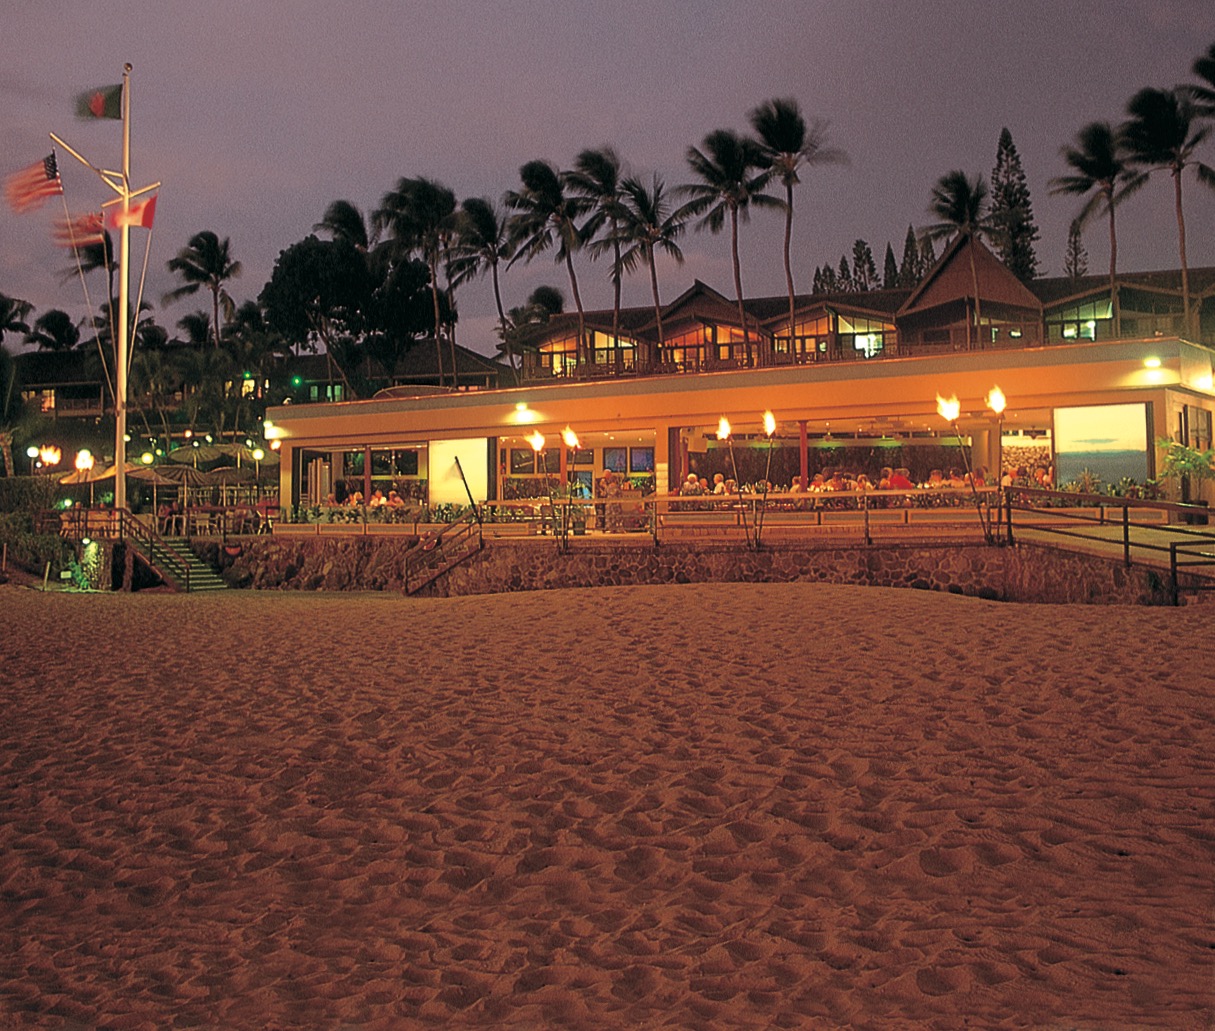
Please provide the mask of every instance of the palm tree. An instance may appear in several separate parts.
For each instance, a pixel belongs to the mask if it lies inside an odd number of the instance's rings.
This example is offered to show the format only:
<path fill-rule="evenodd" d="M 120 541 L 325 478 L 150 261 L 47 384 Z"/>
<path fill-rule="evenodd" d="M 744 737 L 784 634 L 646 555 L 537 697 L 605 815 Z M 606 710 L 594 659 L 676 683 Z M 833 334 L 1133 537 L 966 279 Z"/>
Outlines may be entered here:
<path fill-rule="evenodd" d="M 757 135 L 763 157 L 773 177 L 779 180 L 785 188 L 784 264 L 788 294 L 790 347 L 794 333 L 795 290 L 791 262 L 791 247 L 794 187 L 800 183 L 798 171 L 803 166 L 845 163 L 847 155 L 841 150 L 827 146 L 827 123 L 817 120 L 808 126 L 795 99 L 771 99 L 756 107 L 749 115 L 750 124 Z"/>
<path fill-rule="evenodd" d="M 566 186 L 576 195 L 584 198 L 591 204 L 591 214 L 582 228 L 584 239 L 590 241 L 589 252 L 593 258 L 609 249 L 612 253 L 611 279 L 613 284 L 613 352 L 618 367 L 620 361 L 619 328 L 621 301 L 621 244 L 619 229 L 623 215 L 622 162 L 612 147 L 588 149 L 578 154 L 573 169 L 564 175 Z M 602 238 L 595 239 L 602 232 Z"/>
<path fill-rule="evenodd" d="M 15 475 L 13 452 L 14 437 L 31 421 L 30 406 L 23 400 L 19 383 L 17 362 L 0 343 L 0 460 L 7 478 Z M 0 294 L 0 319 L 7 302 L 13 300 Z"/>
<path fill-rule="evenodd" d="M 1199 114 L 1204 117 L 1215 117 L 1215 43 L 1211 43 L 1205 54 L 1196 59 L 1192 67 L 1192 72 L 1201 82 L 1197 84 L 1185 86 Z"/>
<path fill-rule="evenodd" d="M 67 351 L 76 347 L 80 339 L 80 332 L 67 313 L 58 309 L 50 309 L 37 318 L 25 339 L 26 343 L 33 343 L 40 349 L 50 351 Z"/>
<path fill-rule="evenodd" d="M 961 170 L 954 170 L 942 177 L 934 186 L 929 211 L 941 221 L 925 229 L 925 235 L 929 241 L 948 238 L 960 233 L 968 242 L 975 309 L 974 326 L 982 327 L 981 308 L 974 245 L 981 233 L 987 232 L 986 204 L 988 189 L 981 174 L 971 181 Z M 967 334 L 968 348 L 974 348 L 971 318 L 967 314 Z"/>
<path fill-rule="evenodd" d="M 169 271 L 177 273 L 184 282 L 182 286 L 166 294 L 164 299 L 166 303 L 191 295 L 204 287 L 211 292 L 213 303 L 212 321 L 215 347 L 221 347 L 221 301 L 226 314 L 230 314 L 235 307 L 225 288 L 226 282 L 240 275 L 242 269 L 241 262 L 231 259 L 229 238 L 220 240 L 214 232 L 203 230 L 191 237 L 187 246 L 166 264 Z"/>
<path fill-rule="evenodd" d="M 510 220 L 511 243 L 515 253 L 510 265 L 521 258 L 527 261 L 556 245 L 555 260 L 565 264 L 578 315 L 579 338 L 577 352 L 579 365 L 588 363 L 585 316 L 572 257 L 583 245 L 584 238 L 577 221 L 589 212 L 591 205 L 587 199 L 567 192 L 561 176 L 551 164 L 542 160 L 532 160 L 520 167 L 521 190 L 507 192 L 503 201 L 514 213 Z"/>
<path fill-rule="evenodd" d="M 677 242 L 686 225 L 678 211 L 673 210 L 666 197 L 663 180 L 655 173 L 649 188 L 637 177 L 628 177 L 622 184 L 625 199 L 620 235 L 626 247 L 617 260 L 623 271 L 632 271 L 639 262 L 649 268 L 658 339 L 657 343 L 658 355 L 662 353 L 665 343 L 655 257 L 657 251 L 661 251 L 678 263 L 683 264 L 684 256 Z"/>
<path fill-rule="evenodd" d="M 1115 129 L 1107 122 L 1093 122 L 1082 128 L 1077 135 L 1075 146 L 1064 147 L 1061 154 L 1073 173 L 1051 179 L 1051 194 L 1090 195 L 1076 218 L 1081 228 L 1099 212 L 1107 213 L 1109 230 L 1109 286 L 1115 337 L 1121 334 L 1119 304 L 1116 285 L 1117 245 L 1115 210 L 1119 203 L 1146 181 L 1146 173 L 1136 173 L 1126 162 L 1121 141 Z"/>
<path fill-rule="evenodd" d="M 345 240 L 364 253 L 370 249 L 371 237 L 365 218 L 359 208 L 349 201 L 339 199 L 330 203 L 321 220 L 313 226 L 313 231 L 326 231 L 335 240 Z"/>
<path fill-rule="evenodd" d="M 28 302 L 0 294 L 0 343 L 2 343 L 6 334 L 13 333 L 27 334 L 31 331 L 25 320 L 34 307 Z"/>
<path fill-rule="evenodd" d="M 1200 181 L 1215 188 L 1215 170 L 1194 158 L 1195 149 L 1210 135 L 1213 126 L 1199 124 L 1199 113 L 1187 92 L 1147 87 L 1135 94 L 1128 103 L 1129 119 L 1123 124 L 1121 132 L 1130 163 L 1143 168 L 1146 173 L 1167 168 L 1174 181 L 1174 194 L 1182 278 L 1183 330 L 1188 336 L 1191 331 L 1191 318 L 1188 267 L 1182 194 L 1182 174 L 1187 166 L 1193 165 Z"/>
<path fill-rule="evenodd" d="M 457 224 L 457 238 L 456 253 L 452 261 L 453 285 L 457 286 L 487 272 L 491 275 L 494 296 L 500 327 L 503 331 L 508 323 L 501 296 L 499 272 L 501 262 L 510 260 L 511 252 L 507 221 L 493 203 L 483 198 L 468 198 L 462 202 Z M 517 370 L 513 355 L 509 355 L 513 369 Z"/>
<path fill-rule="evenodd" d="M 434 337 L 440 386 L 443 381 L 439 292 L 439 264 L 455 228 L 456 199 L 452 191 L 438 182 L 424 178 L 401 178 L 393 190 L 385 194 L 378 209 L 372 215 L 373 225 L 380 231 L 387 231 L 395 245 L 397 261 L 416 250 L 429 267 L 434 321 Z M 450 336 L 453 386 L 458 386 L 454 337 Z"/>
<path fill-rule="evenodd" d="M 681 218 L 698 218 L 697 230 L 707 229 L 716 235 L 729 220 L 731 234 L 731 251 L 737 306 L 748 364 L 752 363 L 751 345 L 744 303 L 738 244 L 738 222 L 748 219 L 750 207 L 782 207 L 783 202 L 764 193 L 769 178 L 758 144 L 730 130 L 715 130 L 704 138 L 701 149 L 689 147 L 686 156 L 692 171 L 702 181 L 679 187 L 679 193 L 689 198 L 679 212 Z"/>

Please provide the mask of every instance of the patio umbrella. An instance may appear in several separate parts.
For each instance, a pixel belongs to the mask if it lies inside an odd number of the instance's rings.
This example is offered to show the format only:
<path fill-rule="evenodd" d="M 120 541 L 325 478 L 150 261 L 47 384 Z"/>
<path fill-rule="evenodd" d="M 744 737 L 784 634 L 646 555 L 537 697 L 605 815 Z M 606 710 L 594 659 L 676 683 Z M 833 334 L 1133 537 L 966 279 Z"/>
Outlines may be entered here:
<path fill-rule="evenodd" d="M 187 445 L 173 449 L 166 456 L 169 461 L 176 463 L 196 467 L 210 465 L 219 461 L 226 457 L 225 453 L 219 445 L 201 444 L 197 446 Z"/>
<path fill-rule="evenodd" d="M 227 498 L 227 494 L 230 489 L 235 496 L 237 487 L 255 482 L 256 474 L 253 468 L 245 467 L 223 466 L 204 474 L 208 484 L 218 486 L 221 491 L 221 497 Z"/>

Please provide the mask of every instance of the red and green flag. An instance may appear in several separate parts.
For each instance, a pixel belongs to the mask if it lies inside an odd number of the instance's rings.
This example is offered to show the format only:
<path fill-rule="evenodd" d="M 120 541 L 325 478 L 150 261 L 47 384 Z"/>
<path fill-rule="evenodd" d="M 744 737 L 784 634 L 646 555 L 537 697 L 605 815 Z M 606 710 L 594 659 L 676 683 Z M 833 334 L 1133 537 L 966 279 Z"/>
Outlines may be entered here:
<path fill-rule="evenodd" d="M 100 87 L 78 95 L 76 99 L 76 112 L 78 117 L 86 119 L 122 119 L 122 97 L 123 85 L 119 85 Z"/>

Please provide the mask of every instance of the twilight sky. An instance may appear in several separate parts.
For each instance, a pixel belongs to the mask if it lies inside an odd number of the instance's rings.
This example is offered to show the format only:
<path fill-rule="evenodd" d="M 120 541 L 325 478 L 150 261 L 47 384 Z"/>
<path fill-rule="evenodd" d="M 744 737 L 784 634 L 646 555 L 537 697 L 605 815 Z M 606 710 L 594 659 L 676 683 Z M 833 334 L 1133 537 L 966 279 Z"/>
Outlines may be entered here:
<path fill-rule="evenodd" d="M 869 241 L 880 268 L 887 240 L 899 257 L 907 225 L 924 226 L 932 184 L 951 168 L 990 176 L 1001 126 L 1009 127 L 1031 184 L 1042 274 L 1061 275 L 1067 230 L 1079 202 L 1048 196 L 1047 181 L 1065 171 L 1058 152 L 1088 120 L 1121 120 L 1127 99 L 1141 86 L 1171 86 L 1188 79 L 1191 62 L 1215 39 L 1215 6 L 1208 0 L 822 0 L 449 0 L 426 4 L 396 0 L 162 0 L 156 3 L 42 1 L 10 5 L 4 16 L 5 59 L 0 68 L 0 177 L 47 154 L 52 130 L 100 166 L 120 164 L 119 122 L 77 122 L 71 101 L 79 91 L 120 81 L 123 61 L 133 63 L 133 180 L 136 187 L 162 179 L 146 294 L 165 328 L 204 303 L 192 297 L 163 308 L 159 297 L 175 284 L 163 265 L 199 229 L 226 235 L 245 273 L 229 287 L 237 301 L 257 296 L 281 250 L 307 235 L 330 201 L 344 197 L 369 212 L 401 175 L 434 177 L 463 196 L 499 197 L 518 184 L 518 167 L 534 157 L 568 168 L 579 150 L 609 144 L 643 177 L 657 170 L 671 186 L 690 180 L 684 153 L 715 128 L 747 129 L 747 112 L 771 96 L 794 96 L 808 117 L 822 117 L 852 163 L 809 171 L 795 198 L 795 274 L 798 290 L 809 291 L 814 266 L 839 259 L 859 236 Z M 22 217 L 0 208 L 0 292 L 85 316 L 79 280 L 60 281 L 68 257 L 50 242 L 51 220 L 63 212 L 58 200 Z M 1119 210 L 1119 265 L 1126 271 L 1179 265 L 1170 179 L 1162 174 Z M 758 211 L 741 232 L 744 289 L 748 296 L 783 294 L 780 214 Z M 659 266 L 663 300 L 671 300 L 696 277 L 732 296 L 728 234 L 688 233 L 683 269 Z M 487 353 L 495 350 L 493 294 L 484 280 L 459 292 L 460 342 Z M 1215 265 L 1215 194 L 1185 180 L 1190 265 Z M 517 306 L 538 283 L 553 283 L 570 298 L 564 270 L 544 256 L 505 273 L 504 302 Z M 113 195 L 62 151 L 59 164 L 72 211 L 89 210 Z M 577 268 L 586 307 L 610 307 L 609 266 L 580 258 Z M 1108 263 L 1104 223 L 1085 234 L 1092 273 Z M 642 273 L 625 283 L 625 304 L 649 304 L 648 278 Z M 142 261 L 145 234 L 134 230 L 133 253 Z M 1202 156 L 1215 165 L 1215 139 Z"/>

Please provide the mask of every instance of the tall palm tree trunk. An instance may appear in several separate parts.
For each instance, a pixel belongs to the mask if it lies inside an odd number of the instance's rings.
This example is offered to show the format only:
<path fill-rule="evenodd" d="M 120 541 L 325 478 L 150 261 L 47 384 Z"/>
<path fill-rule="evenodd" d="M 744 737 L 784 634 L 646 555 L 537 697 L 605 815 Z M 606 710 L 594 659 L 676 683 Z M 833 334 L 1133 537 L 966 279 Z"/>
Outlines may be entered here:
<path fill-rule="evenodd" d="M 1121 338 L 1120 300 L 1116 280 L 1117 256 L 1117 243 L 1115 219 L 1115 208 L 1113 200 L 1113 185 L 1111 184 L 1106 191 L 1106 200 L 1109 213 L 1109 248 L 1110 254 L 1109 277 L 1109 285 L 1115 338 Z"/>
<path fill-rule="evenodd" d="M 219 292 L 218 287 L 212 290 L 213 296 L 213 325 L 215 341 L 215 345 L 218 350 L 221 346 L 220 315 Z"/>
<path fill-rule="evenodd" d="M 1175 187 L 1175 202 L 1181 266 L 1183 302 L 1183 329 L 1186 339 L 1192 339 L 1196 334 L 1191 334 L 1191 318 L 1185 226 L 1182 201 L 1181 168 L 1176 168 L 1172 171 Z"/>
<path fill-rule="evenodd" d="M 649 246 L 646 251 L 650 272 L 651 286 L 654 305 L 657 331 L 657 355 L 650 355 L 651 363 L 660 359 L 665 345 L 657 274 L 655 265 L 653 247 Z"/>
<path fill-rule="evenodd" d="M 969 316 L 968 319 L 968 349 L 973 350 L 979 337 L 982 323 L 981 318 L 981 304 L 979 294 L 978 278 L 974 250 L 975 242 L 973 236 L 969 239 L 970 261 L 970 267 L 972 278 L 972 288 L 974 293 L 975 307 L 974 330 L 972 334 Z"/>
<path fill-rule="evenodd" d="M 612 275 L 614 290 L 613 325 L 613 347 L 614 361 L 617 373 L 621 372 L 622 362 L 619 329 L 622 285 L 620 267 L 620 245 L 618 227 L 615 219 L 612 219 L 612 228 L 614 260 Z"/>
<path fill-rule="evenodd" d="M 741 267 L 738 246 L 738 214 L 736 205 L 730 208 L 731 224 L 731 246 L 734 282 L 736 293 L 736 298 L 747 364 L 751 366 L 751 346 L 746 319 L 743 297 L 741 275 Z"/>
<path fill-rule="evenodd" d="M 574 298 L 578 314 L 578 321 L 579 331 L 577 353 L 577 362 L 579 366 L 590 364 L 590 355 L 586 332 L 584 311 L 571 254 L 567 248 L 565 256 L 565 261 L 572 294 Z"/>
<path fill-rule="evenodd" d="M 786 182 L 786 210 L 784 240 L 784 264 L 788 294 L 789 306 L 789 351 L 791 355 L 794 349 L 795 315 L 795 291 L 791 265 L 791 238 L 793 211 L 793 182 Z"/>
<path fill-rule="evenodd" d="M 437 365 L 438 381 L 440 388 L 444 383 L 443 360 L 440 333 L 440 312 L 438 296 L 436 262 L 432 259 L 429 264 L 431 279 L 433 322 L 433 331 Z"/>

